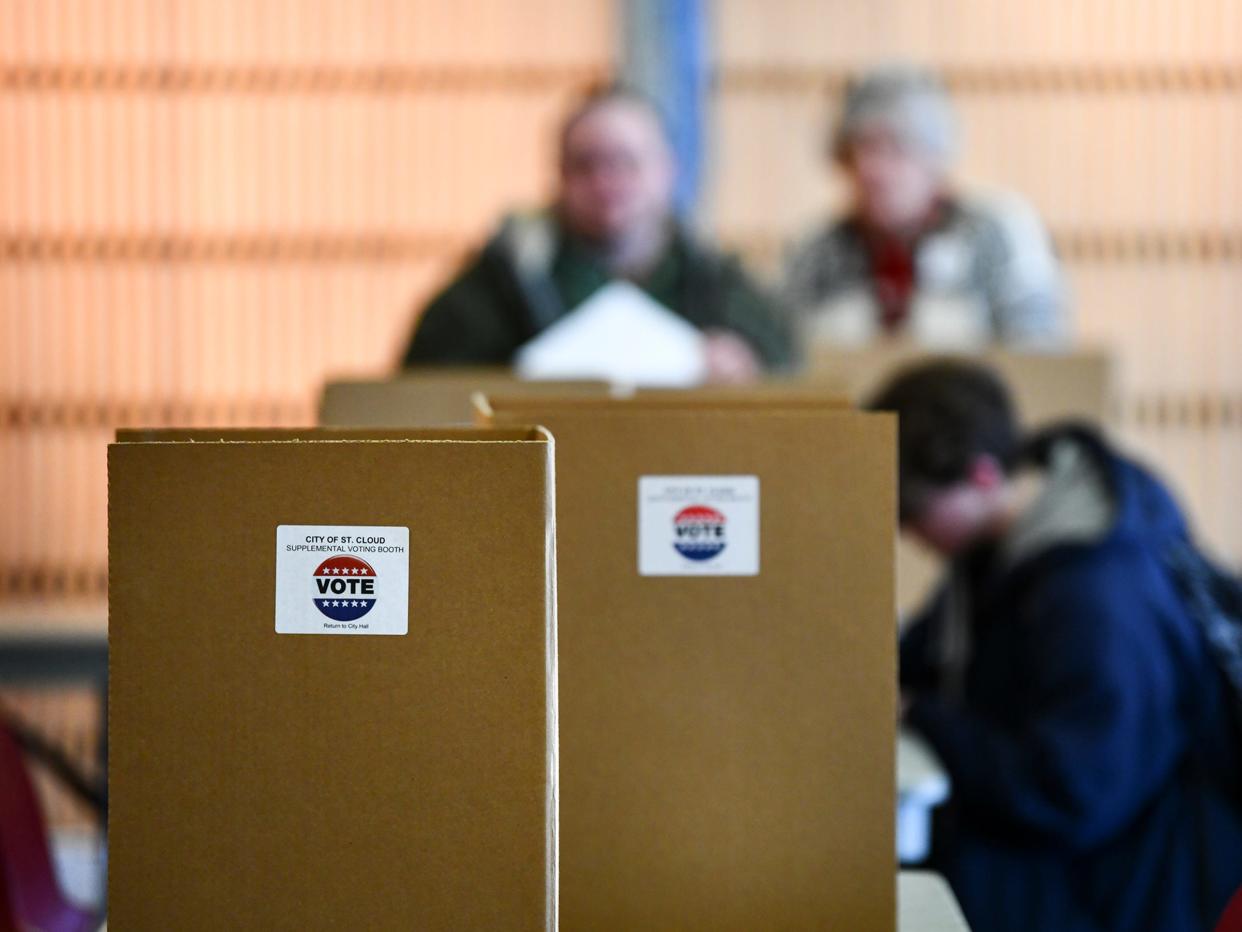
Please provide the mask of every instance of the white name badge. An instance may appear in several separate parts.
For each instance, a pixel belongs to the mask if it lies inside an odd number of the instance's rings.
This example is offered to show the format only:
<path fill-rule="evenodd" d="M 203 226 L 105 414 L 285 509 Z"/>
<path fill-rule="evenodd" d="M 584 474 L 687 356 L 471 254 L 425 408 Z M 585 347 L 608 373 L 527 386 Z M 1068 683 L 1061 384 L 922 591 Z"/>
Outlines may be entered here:
<path fill-rule="evenodd" d="M 403 635 L 408 632 L 409 554 L 409 528 L 403 527 L 279 525 L 277 529 L 275 631 L 282 634 Z"/>
<path fill-rule="evenodd" d="M 753 576 L 759 574 L 759 481 L 757 476 L 644 476 L 639 479 L 638 498 L 638 565 L 641 576 Z"/>

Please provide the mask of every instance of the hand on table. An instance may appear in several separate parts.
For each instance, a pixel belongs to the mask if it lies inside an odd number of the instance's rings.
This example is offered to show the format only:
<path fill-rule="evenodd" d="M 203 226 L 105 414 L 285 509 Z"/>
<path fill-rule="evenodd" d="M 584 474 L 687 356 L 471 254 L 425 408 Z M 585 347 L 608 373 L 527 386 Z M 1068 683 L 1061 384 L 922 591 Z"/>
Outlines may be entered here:
<path fill-rule="evenodd" d="M 705 333 L 705 353 L 708 382 L 715 384 L 741 385 L 757 381 L 762 371 L 760 360 L 752 348 L 737 334 L 724 330 L 710 330 Z"/>

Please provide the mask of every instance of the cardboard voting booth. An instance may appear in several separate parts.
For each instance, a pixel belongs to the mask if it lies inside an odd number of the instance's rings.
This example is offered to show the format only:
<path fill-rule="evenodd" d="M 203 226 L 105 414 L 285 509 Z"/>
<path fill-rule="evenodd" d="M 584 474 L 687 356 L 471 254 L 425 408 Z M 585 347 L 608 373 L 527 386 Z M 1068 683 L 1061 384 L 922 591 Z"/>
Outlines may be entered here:
<path fill-rule="evenodd" d="M 455 930 L 556 929 L 556 764 L 552 442 L 543 431 L 520 429 L 373 435 L 297 431 L 128 433 L 109 449 L 110 643 L 110 921 L 119 929 L 338 928 Z"/>
<path fill-rule="evenodd" d="M 896 688 L 893 577 L 895 432 L 892 418 L 824 406 L 782 410 L 759 400 L 720 408 L 708 403 L 491 398 L 477 400 L 486 423 L 542 423 L 555 437 L 557 456 L 561 762 L 561 916 L 563 930 L 728 930 L 832 928 L 891 932 L 894 926 L 894 779 Z"/>
<path fill-rule="evenodd" d="M 540 394 L 572 392 L 578 394 L 607 395 L 610 387 L 606 382 L 594 381 L 555 382 L 521 381 L 510 369 L 499 367 L 426 367 L 407 371 L 393 378 L 378 380 L 346 380 L 331 382 L 325 386 L 319 410 L 319 423 L 324 426 L 368 427 L 443 426 L 472 424 L 474 418 L 471 397 L 477 391 L 513 394 Z"/>

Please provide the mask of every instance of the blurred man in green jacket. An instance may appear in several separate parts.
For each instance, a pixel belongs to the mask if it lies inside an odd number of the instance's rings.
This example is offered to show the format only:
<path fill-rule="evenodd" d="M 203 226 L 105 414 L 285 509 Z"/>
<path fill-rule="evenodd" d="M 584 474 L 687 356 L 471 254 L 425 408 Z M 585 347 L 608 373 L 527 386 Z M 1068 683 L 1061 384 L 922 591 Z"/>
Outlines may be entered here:
<path fill-rule="evenodd" d="M 569 115 L 560 133 L 560 188 L 555 204 L 545 211 L 507 216 L 496 234 L 419 316 L 404 362 L 407 367 L 429 364 L 508 365 L 519 348 L 612 281 L 628 281 L 704 332 L 708 379 L 721 382 L 743 382 L 790 362 L 790 341 L 783 319 L 735 260 L 697 241 L 673 214 L 674 160 L 661 117 L 648 99 L 627 90 L 610 89 L 591 95 Z"/>

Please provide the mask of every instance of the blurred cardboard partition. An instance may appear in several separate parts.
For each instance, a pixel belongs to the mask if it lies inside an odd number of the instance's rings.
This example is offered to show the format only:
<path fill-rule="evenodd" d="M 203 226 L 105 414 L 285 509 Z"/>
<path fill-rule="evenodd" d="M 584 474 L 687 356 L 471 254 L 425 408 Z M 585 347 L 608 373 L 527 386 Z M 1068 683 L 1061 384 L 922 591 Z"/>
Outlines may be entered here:
<path fill-rule="evenodd" d="M 864 400 L 902 369 L 919 361 L 940 358 L 970 359 L 993 367 L 1009 385 L 1023 423 L 1032 427 L 1067 418 L 1088 420 L 1106 426 L 1112 418 L 1114 391 L 1112 358 L 1103 351 L 1083 350 L 1063 354 L 990 350 L 975 355 L 938 353 L 901 343 L 854 350 L 817 345 L 809 355 L 807 378 L 812 381 L 824 379 L 834 386 L 841 387 L 855 400 Z"/>
<path fill-rule="evenodd" d="M 630 397 L 645 403 L 692 404 L 710 404 L 714 406 L 742 406 L 760 404 L 784 408 L 797 407 L 851 407 L 854 403 L 847 383 L 830 375 L 820 375 L 813 379 L 802 377 L 786 377 L 767 379 L 752 384 L 734 385 L 711 385 L 688 389 L 650 388 L 638 388 Z"/>
<path fill-rule="evenodd" d="M 553 589 L 551 443 L 545 431 L 457 431 L 344 437 L 309 431 L 174 432 L 110 446 L 110 919 L 118 929 L 556 929 L 555 596 Z"/>
<path fill-rule="evenodd" d="M 116 443 L 164 442 L 186 442 L 193 443 L 218 442 L 374 440 L 379 441 L 444 441 L 471 442 L 530 441 L 532 432 L 531 427 L 517 427 L 501 429 L 483 429 L 470 425 L 436 427 L 374 428 L 346 427 L 274 428 L 122 428 L 115 431 Z"/>
<path fill-rule="evenodd" d="M 608 395 L 608 383 L 593 381 L 558 382 L 521 381 L 507 368 L 428 368 L 406 371 L 392 379 L 330 382 L 325 387 L 320 407 L 319 423 L 324 426 L 374 427 L 439 426 L 472 423 L 473 415 L 470 399 L 475 392 L 503 392 L 511 394 L 534 394 L 572 392 L 583 394 Z"/>
<path fill-rule="evenodd" d="M 561 917 L 564 930 L 726 930 L 834 928 L 891 932 L 894 922 L 894 815 L 895 683 L 893 577 L 894 497 L 894 425 L 890 416 L 858 413 L 828 404 L 789 409 L 757 402 L 748 405 L 491 397 L 478 399 L 482 420 L 498 425 L 538 423 L 552 431 L 557 449 L 558 555 L 561 679 Z"/>

